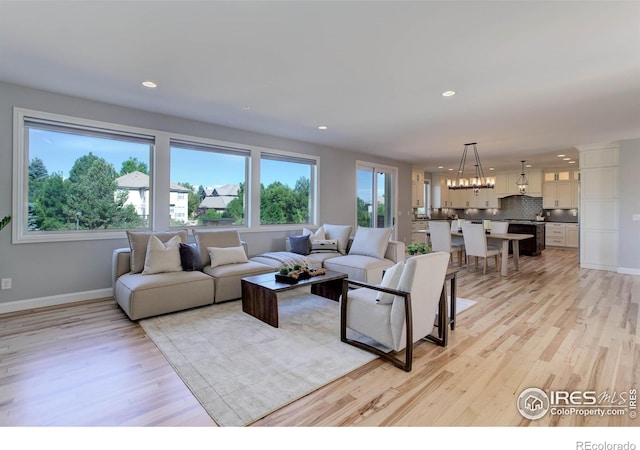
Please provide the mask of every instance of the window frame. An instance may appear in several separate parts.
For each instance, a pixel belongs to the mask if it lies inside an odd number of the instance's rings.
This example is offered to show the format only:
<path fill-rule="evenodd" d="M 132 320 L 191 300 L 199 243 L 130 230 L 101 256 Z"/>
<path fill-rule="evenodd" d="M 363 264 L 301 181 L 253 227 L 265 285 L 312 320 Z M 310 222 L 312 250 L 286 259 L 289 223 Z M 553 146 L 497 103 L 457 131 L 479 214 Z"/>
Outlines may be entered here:
<path fill-rule="evenodd" d="M 118 239 L 126 238 L 126 229 L 43 231 L 31 232 L 27 231 L 29 151 L 25 146 L 25 119 L 39 119 L 45 121 L 57 122 L 64 126 L 99 130 L 135 136 L 143 136 L 153 141 L 149 157 L 150 180 L 149 185 L 149 215 L 148 226 L 134 229 L 142 231 L 156 231 L 176 229 L 170 226 L 169 201 L 169 190 L 165 193 L 161 191 L 170 185 L 170 142 L 175 141 L 198 143 L 207 146 L 217 146 L 249 151 L 248 161 L 245 171 L 246 180 L 245 195 L 245 224 L 231 227 L 216 227 L 216 229 L 234 229 L 245 232 L 287 231 L 316 226 L 320 215 L 319 207 L 320 201 L 319 183 L 320 173 L 320 156 L 316 155 L 219 140 L 202 137 L 126 125 L 28 109 L 20 107 L 13 107 L 13 170 L 12 193 L 12 244 Z M 260 224 L 260 163 L 262 153 L 281 156 L 284 160 L 315 161 L 314 168 L 311 172 L 310 191 L 309 222 L 297 224 Z M 187 225 L 184 229 L 202 229 L 207 227 Z"/>
<path fill-rule="evenodd" d="M 149 168 L 153 167 L 157 144 L 156 133 L 151 130 L 52 113 L 37 111 L 14 106 L 13 117 L 13 162 L 12 223 L 12 244 L 29 243 L 72 241 L 79 241 L 123 238 L 126 229 L 90 230 L 40 231 L 27 231 L 28 195 L 28 187 L 29 153 L 26 147 L 25 130 L 25 122 L 31 119 L 35 122 L 39 121 L 54 123 L 59 123 L 62 127 L 75 128 L 86 131 L 89 136 L 92 130 L 103 131 L 107 136 L 109 133 L 136 136 L 143 136 L 153 141 L 150 149 L 149 160 Z M 152 220 L 150 219 L 147 227 L 134 228 L 140 231 L 148 231 L 152 229 Z M 150 177 L 150 196 L 153 196 L 153 173 Z M 151 201 L 149 207 L 149 217 L 152 218 L 155 213 Z"/>
<path fill-rule="evenodd" d="M 382 172 L 390 175 L 392 183 L 391 187 L 392 191 L 391 200 L 392 202 L 390 210 L 392 215 L 392 238 L 397 240 L 398 230 L 397 222 L 398 214 L 398 204 L 399 172 L 398 167 L 360 160 L 356 160 L 355 170 L 354 174 L 355 184 L 355 200 L 356 198 L 355 219 L 354 221 L 357 225 L 358 221 L 357 201 L 358 197 L 358 173 L 360 170 L 367 171 L 372 171 L 373 175 L 373 184 L 372 189 L 377 188 L 377 183 L 376 172 Z M 378 228 L 376 223 L 374 221 L 374 228 Z M 376 193 L 372 192 L 375 198 Z M 373 203 L 377 205 L 377 201 Z"/>

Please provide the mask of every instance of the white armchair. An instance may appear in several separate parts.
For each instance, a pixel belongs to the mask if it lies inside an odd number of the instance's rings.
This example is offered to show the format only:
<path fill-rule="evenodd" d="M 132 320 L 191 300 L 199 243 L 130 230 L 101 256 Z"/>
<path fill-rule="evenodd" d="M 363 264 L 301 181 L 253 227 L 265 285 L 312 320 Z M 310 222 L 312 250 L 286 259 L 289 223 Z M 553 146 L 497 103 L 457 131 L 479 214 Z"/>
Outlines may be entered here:
<path fill-rule="evenodd" d="M 433 332 L 438 305 L 442 295 L 446 295 L 443 288 L 450 255 L 444 252 L 434 252 L 408 258 L 404 264 L 397 288 L 388 288 L 348 279 L 344 281 L 341 303 L 341 341 L 362 349 L 372 352 L 406 371 L 410 371 L 412 366 L 413 344 L 424 337 L 443 345 L 439 340 L 428 336 Z M 390 350 L 385 351 L 355 336 L 348 337 L 348 330 L 355 332 L 380 344 Z M 398 352 L 405 349 L 404 361 L 395 356 L 391 351 Z M 358 286 L 351 291 L 348 286 Z"/>

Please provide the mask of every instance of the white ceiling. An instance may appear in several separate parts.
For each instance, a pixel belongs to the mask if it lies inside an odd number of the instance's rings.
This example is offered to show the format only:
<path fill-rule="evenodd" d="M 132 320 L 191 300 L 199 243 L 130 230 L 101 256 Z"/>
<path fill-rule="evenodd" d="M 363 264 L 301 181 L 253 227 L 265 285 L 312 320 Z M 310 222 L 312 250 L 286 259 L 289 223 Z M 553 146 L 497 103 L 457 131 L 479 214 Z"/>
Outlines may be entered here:
<path fill-rule="evenodd" d="M 187 2 L 133 1 L 112 2 L 0 1 L 0 80 L 160 113 L 405 160 L 435 171 L 438 165 L 457 168 L 464 144 L 475 140 L 484 167 L 518 167 L 522 158 L 536 166 L 565 164 L 556 156 L 559 152 L 577 156 L 576 145 L 640 137 L 640 2 L 414 1 Z M 157 81 L 158 88 L 151 90 L 140 85 L 143 80 Z M 452 89 L 458 92 L 453 98 L 442 97 L 441 92 Z M 328 131 L 317 130 L 318 125 L 328 125 Z"/>

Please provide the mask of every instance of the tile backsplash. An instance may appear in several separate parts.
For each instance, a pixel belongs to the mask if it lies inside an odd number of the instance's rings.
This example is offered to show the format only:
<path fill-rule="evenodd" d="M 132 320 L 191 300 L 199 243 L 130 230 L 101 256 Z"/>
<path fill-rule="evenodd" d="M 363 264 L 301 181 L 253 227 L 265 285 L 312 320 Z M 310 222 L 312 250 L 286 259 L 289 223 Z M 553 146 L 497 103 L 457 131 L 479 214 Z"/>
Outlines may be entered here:
<path fill-rule="evenodd" d="M 524 195 L 514 195 L 500 199 L 500 209 L 457 209 L 445 208 L 433 210 L 431 217 L 434 219 L 444 218 L 448 218 L 456 215 L 460 218 L 481 220 L 479 219 L 504 220 L 510 219 L 529 220 L 535 220 L 537 213 L 543 212 L 546 221 L 567 222 L 578 222 L 578 211 L 574 209 L 572 210 L 563 210 L 559 209 L 547 210 L 543 209 L 541 197 L 532 197 Z"/>

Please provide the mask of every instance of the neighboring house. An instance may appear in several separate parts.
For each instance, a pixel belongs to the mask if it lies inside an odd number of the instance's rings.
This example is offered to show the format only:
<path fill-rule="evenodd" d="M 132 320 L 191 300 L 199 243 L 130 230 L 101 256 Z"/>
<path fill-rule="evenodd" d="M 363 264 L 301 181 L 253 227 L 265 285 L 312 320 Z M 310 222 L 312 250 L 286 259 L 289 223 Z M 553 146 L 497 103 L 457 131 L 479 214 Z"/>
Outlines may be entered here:
<path fill-rule="evenodd" d="M 118 188 L 118 192 L 127 191 L 128 193 L 125 205 L 130 204 L 134 206 L 138 215 L 146 219 L 149 217 L 149 175 L 136 171 L 124 175 L 116 179 Z M 188 214 L 188 197 L 189 189 L 179 185 L 170 183 L 170 219 L 186 222 L 189 219 Z"/>
<path fill-rule="evenodd" d="M 226 184 L 214 188 L 212 187 L 208 187 L 204 189 L 205 197 L 203 197 L 198 209 L 198 215 L 203 214 L 212 209 L 218 212 L 223 212 L 231 201 L 237 197 L 240 186 L 239 184 Z"/>

